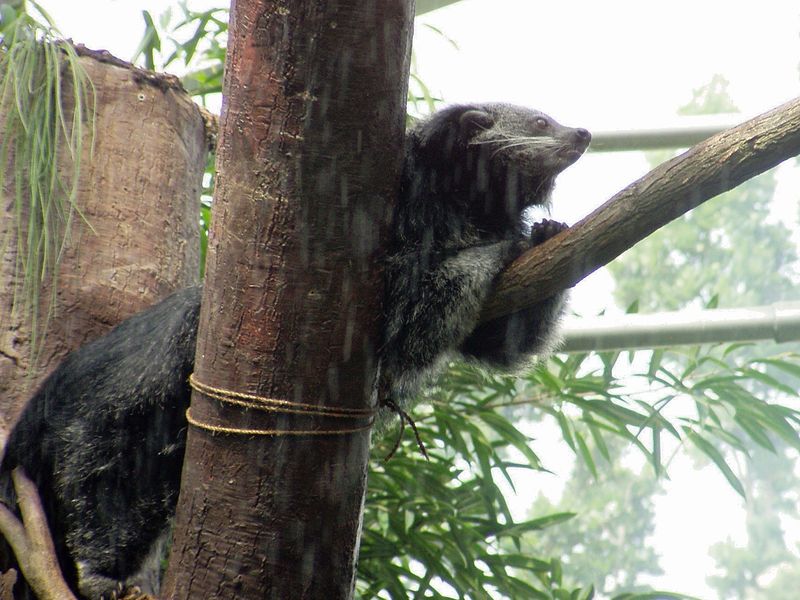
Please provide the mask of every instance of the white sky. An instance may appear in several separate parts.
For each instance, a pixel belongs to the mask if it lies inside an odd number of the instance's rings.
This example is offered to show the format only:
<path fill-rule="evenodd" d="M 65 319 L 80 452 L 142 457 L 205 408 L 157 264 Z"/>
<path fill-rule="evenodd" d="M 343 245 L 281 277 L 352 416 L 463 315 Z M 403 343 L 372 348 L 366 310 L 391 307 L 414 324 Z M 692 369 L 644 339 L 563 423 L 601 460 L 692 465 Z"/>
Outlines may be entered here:
<path fill-rule="evenodd" d="M 531 0 L 466 0 L 417 19 L 415 52 L 421 78 L 448 102 L 498 100 L 528 105 L 545 111 L 564 124 L 594 130 L 660 126 L 674 123 L 676 109 L 690 100 L 692 89 L 707 83 L 714 74 L 722 74 L 731 82 L 730 92 L 736 104 L 747 116 L 762 112 L 800 95 L 800 4 L 795 0 L 770 0 L 734 2 L 727 0 L 674 0 L 665 3 L 634 0 L 535 2 Z M 694 471 L 680 459 L 672 468 L 667 495 L 659 499 L 655 543 L 662 555 L 661 563 L 668 575 L 654 584 L 708 599 L 715 598 L 704 581 L 713 564 L 706 554 L 708 545 L 730 536 L 743 539 L 743 515 L 738 497 L 715 470 Z M 162 0 L 78 0 L 40 0 L 67 36 L 92 48 L 103 48 L 124 59 L 130 58 L 143 32 L 142 9 L 147 7 L 156 17 L 168 4 Z M 572 223 L 649 169 L 640 153 L 588 155 L 562 175 L 554 200 L 553 217 Z M 572 304 L 582 314 L 591 314 L 611 304 L 609 278 L 600 272 L 577 286 Z M 779 190 L 782 198 L 777 217 L 796 224 L 800 177 L 789 168 Z M 548 460 L 548 466 L 566 476 L 570 463 L 566 457 L 536 447 Z M 459 44 L 456 49 L 424 25 L 433 25 Z M 210 7 L 219 3 L 202 0 L 188 3 L 194 7 Z M 536 486 L 554 485 L 553 476 L 537 479 Z M 553 439 L 552 447 L 565 447 Z"/>

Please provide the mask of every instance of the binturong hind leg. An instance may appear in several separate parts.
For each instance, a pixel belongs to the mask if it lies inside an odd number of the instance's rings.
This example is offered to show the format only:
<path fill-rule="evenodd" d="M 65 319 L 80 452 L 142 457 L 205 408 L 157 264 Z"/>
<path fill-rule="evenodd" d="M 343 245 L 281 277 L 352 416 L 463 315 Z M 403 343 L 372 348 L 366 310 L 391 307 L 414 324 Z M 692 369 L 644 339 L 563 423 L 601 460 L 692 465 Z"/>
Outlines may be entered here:
<path fill-rule="evenodd" d="M 561 292 L 552 297 L 523 310 L 478 325 L 462 344 L 459 350 L 466 356 L 499 368 L 514 368 L 519 366 L 533 355 L 547 355 L 556 341 L 555 330 L 566 303 L 567 293 Z M 543 220 L 532 227 L 530 241 L 532 247 L 540 244 L 556 235 L 567 228 L 566 224 L 550 220 Z"/>

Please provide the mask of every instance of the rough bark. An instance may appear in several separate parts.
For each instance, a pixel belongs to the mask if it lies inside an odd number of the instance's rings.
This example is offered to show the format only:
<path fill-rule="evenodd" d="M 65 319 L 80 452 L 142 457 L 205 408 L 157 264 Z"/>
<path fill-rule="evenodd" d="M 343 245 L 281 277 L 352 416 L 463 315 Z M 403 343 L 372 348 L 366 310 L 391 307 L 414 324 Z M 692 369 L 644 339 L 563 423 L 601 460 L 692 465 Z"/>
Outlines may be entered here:
<path fill-rule="evenodd" d="M 555 292 L 572 286 L 659 228 L 710 198 L 722 193 L 800 153 L 800 99 L 796 99 L 740 125 L 713 136 L 672 160 L 666 162 L 621 191 L 600 207 L 566 231 L 526 253 L 505 270 L 498 281 L 496 289 L 483 311 L 483 320 L 489 320 L 543 300 Z"/>
<path fill-rule="evenodd" d="M 360 409 L 370 406 L 382 282 L 378 264 L 391 200 L 396 191 L 400 164 L 413 3 L 406 0 L 344 0 L 337 2 L 266 0 L 237 0 L 232 5 L 225 89 L 217 158 L 218 175 L 195 369 L 197 380 L 214 387 L 318 406 Z M 162 598 L 350 598 L 353 588 L 369 447 L 369 431 L 322 435 L 225 435 L 192 426 L 189 433 L 170 564 L 162 591 Z M 265 413 L 222 404 L 194 391 L 191 416 L 209 426 L 265 430 L 327 431 L 351 427 L 354 422 L 292 414 Z"/>
<path fill-rule="evenodd" d="M 82 63 L 96 89 L 94 149 L 90 154 L 87 136 L 78 186 L 78 205 L 91 227 L 76 217 L 61 264 L 54 316 L 49 321 L 48 332 L 36 365 L 30 364 L 30 334 L 27 315 L 10 313 L 15 280 L 13 251 L 16 241 L 12 196 L 5 190 L 0 205 L 0 240 L 10 240 L 0 264 L 0 410 L 4 428 L 11 424 L 34 387 L 69 351 L 107 331 L 112 326 L 169 293 L 198 279 L 199 257 L 198 205 L 206 151 L 204 124 L 199 111 L 174 79 L 142 71 L 107 55 L 79 48 Z M 67 153 L 61 153 L 60 171 L 71 174 L 72 166 Z M 41 297 L 50 299 L 49 287 L 44 289 Z M 71 99 L 69 91 L 63 90 L 62 98 Z"/>

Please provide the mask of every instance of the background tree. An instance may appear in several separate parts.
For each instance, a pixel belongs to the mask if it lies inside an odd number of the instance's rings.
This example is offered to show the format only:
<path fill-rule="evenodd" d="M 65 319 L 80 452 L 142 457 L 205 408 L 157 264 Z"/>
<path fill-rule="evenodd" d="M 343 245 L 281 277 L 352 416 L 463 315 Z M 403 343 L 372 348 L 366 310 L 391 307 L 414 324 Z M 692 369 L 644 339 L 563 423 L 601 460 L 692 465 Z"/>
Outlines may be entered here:
<path fill-rule="evenodd" d="M 673 310 L 692 305 L 713 303 L 731 307 L 750 306 L 797 299 L 800 264 L 791 231 L 783 221 L 771 218 L 776 174 L 769 172 L 748 182 L 695 210 L 684 218 L 668 225 L 608 266 L 616 281 L 615 297 L 622 306 L 637 301 L 646 311 Z M 715 545 L 711 551 L 721 571 L 708 579 L 723 599 L 772 599 L 796 570 L 796 554 L 787 548 L 782 525 L 784 519 L 798 519 L 793 472 L 796 465 L 796 453 L 781 439 L 747 440 L 735 462 L 737 475 L 746 491 L 745 501 L 747 544 L 743 547 L 731 540 Z M 694 98 L 678 112 L 687 115 L 737 111 L 727 91 L 727 80 L 716 75 L 708 84 L 694 91 Z M 762 355 L 769 350 L 764 345 L 751 349 L 750 356 Z M 651 153 L 651 160 L 658 163 L 665 158 L 664 153 Z M 759 394 L 769 396 L 771 392 L 755 384 Z"/>
<path fill-rule="evenodd" d="M 775 174 L 771 171 L 753 179 L 699 207 L 663 228 L 610 264 L 609 269 L 615 280 L 615 298 L 619 306 L 626 307 L 637 301 L 641 312 L 676 310 L 692 304 L 706 306 L 716 295 L 722 307 L 741 307 L 797 299 L 797 279 L 800 273 L 796 247 L 791 239 L 792 232 L 782 221 L 771 219 L 771 206 L 775 188 Z M 707 85 L 695 90 L 693 99 L 677 112 L 683 116 L 738 111 L 727 93 L 727 80 L 716 75 Z M 652 165 L 658 164 L 671 156 L 667 152 L 649 153 Z"/>
<path fill-rule="evenodd" d="M 585 462 L 577 460 L 558 500 L 554 502 L 540 493 L 529 509 L 530 516 L 564 512 L 574 513 L 575 517 L 559 526 L 527 535 L 522 549 L 561 557 L 565 565 L 565 579 L 575 585 L 592 586 L 605 597 L 621 592 L 653 592 L 652 586 L 643 584 L 642 577 L 662 575 L 658 555 L 648 541 L 654 530 L 655 511 L 653 497 L 662 489 L 658 479 L 646 464 L 640 464 L 639 468 L 622 465 L 630 446 L 618 439 L 606 441 L 610 459 L 593 471 Z"/>
<path fill-rule="evenodd" d="M 800 578 L 800 570 L 797 565 L 796 549 L 788 548 L 784 528 L 784 522 L 798 519 L 795 467 L 796 459 L 783 444 L 777 443 L 775 453 L 748 443 L 749 460 L 740 462 L 738 472 L 746 490 L 745 515 L 746 542 L 744 546 L 730 538 L 711 547 L 710 554 L 716 561 L 719 571 L 708 578 L 709 583 L 719 594 L 721 599 L 774 600 L 788 597 L 787 582 Z"/>

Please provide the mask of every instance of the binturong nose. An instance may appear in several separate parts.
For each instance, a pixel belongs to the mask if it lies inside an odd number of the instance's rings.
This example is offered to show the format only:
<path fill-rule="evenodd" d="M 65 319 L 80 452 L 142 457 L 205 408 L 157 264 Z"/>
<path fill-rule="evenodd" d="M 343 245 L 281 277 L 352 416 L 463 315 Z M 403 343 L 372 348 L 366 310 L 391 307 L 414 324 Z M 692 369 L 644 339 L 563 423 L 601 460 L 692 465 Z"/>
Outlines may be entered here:
<path fill-rule="evenodd" d="M 583 128 L 576 128 L 575 133 L 577 139 L 587 144 L 591 141 L 592 137 L 590 132 Z"/>

